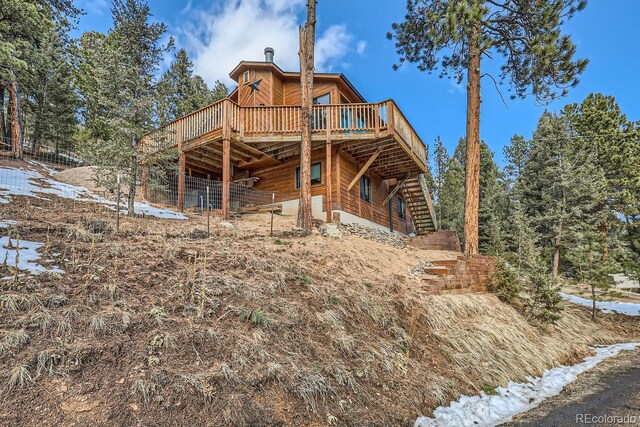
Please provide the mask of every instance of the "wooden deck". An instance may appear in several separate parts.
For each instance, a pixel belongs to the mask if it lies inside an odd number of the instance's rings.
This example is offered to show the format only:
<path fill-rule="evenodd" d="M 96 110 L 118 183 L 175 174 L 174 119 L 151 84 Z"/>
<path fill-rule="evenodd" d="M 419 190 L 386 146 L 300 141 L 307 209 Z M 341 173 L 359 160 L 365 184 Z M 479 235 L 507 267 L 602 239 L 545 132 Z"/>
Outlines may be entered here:
<path fill-rule="evenodd" d="M 227 217 L 229 205 L 228 183 L 243 170 L 248 175 L 289 163 L 300 155 L 302 108 L 298 106 L 241 106 L 227 98 L 178 119 L 144 136 L 142 143 L 143 163 L 151 162 L 160 151 L 173 150 L 177 152 L 179 169 L 178 192 L 179 209 L 184 191 L 184 175 L 191 172 L 222 179 L 223 216 Z M 426 147 L 393 100 L 376 103 L 353 103 L 333 105 L 314 105 L 312 113 L 312 151 L 321 150 L 327 154 L 324 162 L 326 175 L 326 209 L 328 222 L 332 211 L 332 153 L 344 152 L 358 164 L 363 165 L 353 182 L 349 183 L 349 190 L 365 171 L 371 171 L 379 179 L 405 182 L 409 176 L 415 177 L 427 171 Z M 436 225 L 429 223 L 428 232 Z M 415 209 L 409 204 L 412 214 Z"/>
<path fill-rule="evenodd" d="M 172 148 L 185 155 L 187 164 L 199 170 L 219 173 L 222 169 L 224 135 L 226 131 L 230 134 L 231 162 L 237 167 L 248 170 L 276 165 L 299 154 L 302 115 L 300 106 L 275 106 L 241 107 L 229 99 L 225 99 L 172 122 L 145 136 L 142 143 L 143 154 L 151 155 L 160 150 Z M 326 105 L 315 105 L 313 111 L 313 134 L 314 148 L 328 143 L 341 146 L 355 158 L 364 158 L 379 147 L 384 147 L 384 152 L 373 167 L 386 177 L 396 177 L 410 171 L 423 172 L 427 169 L 425 146 L 396 104 L 391 100 L 378 103 Z"/>

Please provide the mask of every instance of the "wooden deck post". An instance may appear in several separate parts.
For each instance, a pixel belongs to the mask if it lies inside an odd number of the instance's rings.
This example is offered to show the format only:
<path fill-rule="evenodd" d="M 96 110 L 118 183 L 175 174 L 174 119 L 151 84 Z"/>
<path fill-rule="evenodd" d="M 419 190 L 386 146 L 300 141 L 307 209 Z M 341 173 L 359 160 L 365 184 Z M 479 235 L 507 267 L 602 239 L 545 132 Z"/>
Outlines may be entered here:
<path fill-rule="evenodd" d="M 230 140 L 225 138 L 223 141 L 223 163 L 222 186 L 222 215 L 225 220 L 228 219 L 229 214 L 230 196 L 230 175 L 231 177 Z"/>
<path fill-rule="evenodd" d="M 332 117 L 331 113 L 327 114 L 326 135 L 326 142 L 325 147 L 326 155 L 325 159 L 326 179 L 325 177 L 326 183 L 325 187 L 326 189 L 326 222 L 331 224 L 332 220 L 333 203 L 332 194 L 332 146 L 331 139 Z"/>
<path fill-rule="evenodd" d="M 222 215 L 225 220 L 229 218 L 230 202 L 230 191 L 231 169 L 231 140 L 230 142 L 231 135 L 230 120 L 229 101 L 225 101 L 223 105 L 223 128 L 222 132 L 223 136 L 222 149 L 223 154 L 222 195 Z"/>
<path fill-rule="evenodd" d="M 185 187 L 186 158 L 185 154 L 182 151 L 179 156 L 179 163 L 178 186 L 178 198 L 177 202 L 179 211 L 182 212 L 184 211 Z"/>
<path fill-rule="evenodd" d="M 177 127 L 176 134 L 177 132 L 177 142 L 179 157 L 178 189 L 178 198 L 177 203 L 179 212 L 184 212 L 185 186 L 186 156 L 183 150 L 182 143 L 183 142 L 182 121 L 179 121 Z"/>

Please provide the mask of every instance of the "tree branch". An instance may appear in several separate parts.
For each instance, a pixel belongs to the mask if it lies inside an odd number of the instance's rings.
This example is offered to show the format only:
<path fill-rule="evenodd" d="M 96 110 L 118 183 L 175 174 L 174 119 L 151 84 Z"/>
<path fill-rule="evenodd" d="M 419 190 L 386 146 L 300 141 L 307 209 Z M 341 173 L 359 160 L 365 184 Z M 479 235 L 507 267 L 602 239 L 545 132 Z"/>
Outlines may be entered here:
<path fill-rule="evenodd" d="M 509 108 L 500 90 L 497 82 L 494 77 L 490 74 L 488 73 L 486 73 L 482 75 L 481 78 L 486 76 L 492 79 L 492 80 L 497 91 L 500 96 L 503 103 L 507 109 Z"/>

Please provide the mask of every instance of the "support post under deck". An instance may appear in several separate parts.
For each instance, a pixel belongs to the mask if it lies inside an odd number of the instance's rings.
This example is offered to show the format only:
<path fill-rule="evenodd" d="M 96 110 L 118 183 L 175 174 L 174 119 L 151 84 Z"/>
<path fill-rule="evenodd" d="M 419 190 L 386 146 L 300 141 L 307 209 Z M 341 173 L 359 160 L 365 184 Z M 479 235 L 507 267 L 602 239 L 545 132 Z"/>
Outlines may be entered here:
<path fill-rule="evenodd" d="M 222 152 L 223 156 L 222 161 L 223 165 L 222 182 L 222 215 L 225 220 L 229 218 L 230 202 L 230 191 L 231 169 L 231 132 L 230 109 L 230 102 L 226 99 L 223 104 L 223 125 L 222 134 L 223 138 L 222 147 Z"/>

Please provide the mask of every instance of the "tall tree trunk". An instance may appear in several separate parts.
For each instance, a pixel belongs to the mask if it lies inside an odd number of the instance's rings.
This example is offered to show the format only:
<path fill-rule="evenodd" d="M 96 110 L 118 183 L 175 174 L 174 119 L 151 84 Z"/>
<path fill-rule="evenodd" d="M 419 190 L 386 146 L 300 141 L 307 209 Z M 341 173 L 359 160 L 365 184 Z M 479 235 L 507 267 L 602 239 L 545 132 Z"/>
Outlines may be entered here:
<path fill-rule="evenodd" d="M 7 138 L 7 134 L 5 114 L 5 90 L 4 86 L 0 85 L 0 142 L 6 143 L 5 139 Z"/>
<path fill-rule="evenodd" d="M 595 288 L 595 284 L 591 283 L 592 303 L 592 307 L 591 320 L 594 321 L 596 320 L 597 309 L 596 298 Z"/>
<path fill-rule="evenodd" d="M 128 198 L 128 216 L 135 216 L 134 206 L 136 193 L 137 177 L 138 162 L 137 161 L 137 147 L 136 138 L 132 136 L 132 145 L 131 166 L 129 187 Z"/>
<path fill-rule="evenodd" d="M 12 105 L 11 114 L 12 112 L 11 121 L 11 133 L 12 149 L 14 157 L 18 158 L 22 158 L 22 131 L 20 117 L 20 99 L 18 85 L 15 76 L 12 76 L 13 80 L 11 84 L 12 89 L 11 92 L 11 107 Z"/>
<path fill-rule="evenodd" d="M 464 223 L 464 248 L 466 256 L 472 256 L 479 253 L 479 221 L 480 153 L 480 134 L 479 130 L 480 116 L 480 60 L 481 53 L 479 43 L 480 25 L 479 21 L 471 32 L 469 39 L 469 57 L 467 91 L 467 119 L 466 142 L 466 173 Z"/>
<path fill-rule="evenodd" d="M 561 147 L 559 157 L 560 180 L 561 190 L 561 205 L 560 216 L 558 224 L 558 229 L 554 241 L 554 253 L 552 265 L 552 277 L 554 280 L 558 277 L 559 271 L 560 248 L 562 243 L 564 220 L 567 208 L 567 200 L 565 188 L 565 184 L 562 148 Z"/>
<path fill-rule="evenodd" d="M 555 246 L 552 264 L 552 276 L 554 279 L 558 277 L 559 271 L 560 246 L 560 236 L 558 235 L 555 240 Z"/>
<path fill-rule="evenodd" d="M 606 261 L 609 257 L 608 238 L 608 228 L 607 221 L 605 217 L 606 213 L 605 212 L 605 203 L 600 201 L 598 208 L 600 215 L 600 227 L 602 246 L 602 259 Z"/>
<path fill-rule="evenodd" d="M 19 89 L 15 75 L 11 71 L 11 82 L 6 82 L 2 81 L 0 83 L 7 91 L 9 95 L 10 105 L 11 124 L 10 129 L 11 133 L 10 138 L 11 150 L 15 158 L 22 158 L 21 132 L 20 113 L 20 106 Z"/>
<path fill-rule="evenodd" d="M 300 195 L 297 224 L 299 228 L 303 229 L 305 234 L 310 234 L 312 229 L 311 186 L 311 147 L 313 100 L 314 51 L 315 45 L 316 0 L 308 0 L 308 8 L 307 21 L 304 26 L 300 28 L 300 50 L 299 54 L 300 60 L 302 102 L 301 100 L 302 118 L 301 152 L 300 161 Z"/>

